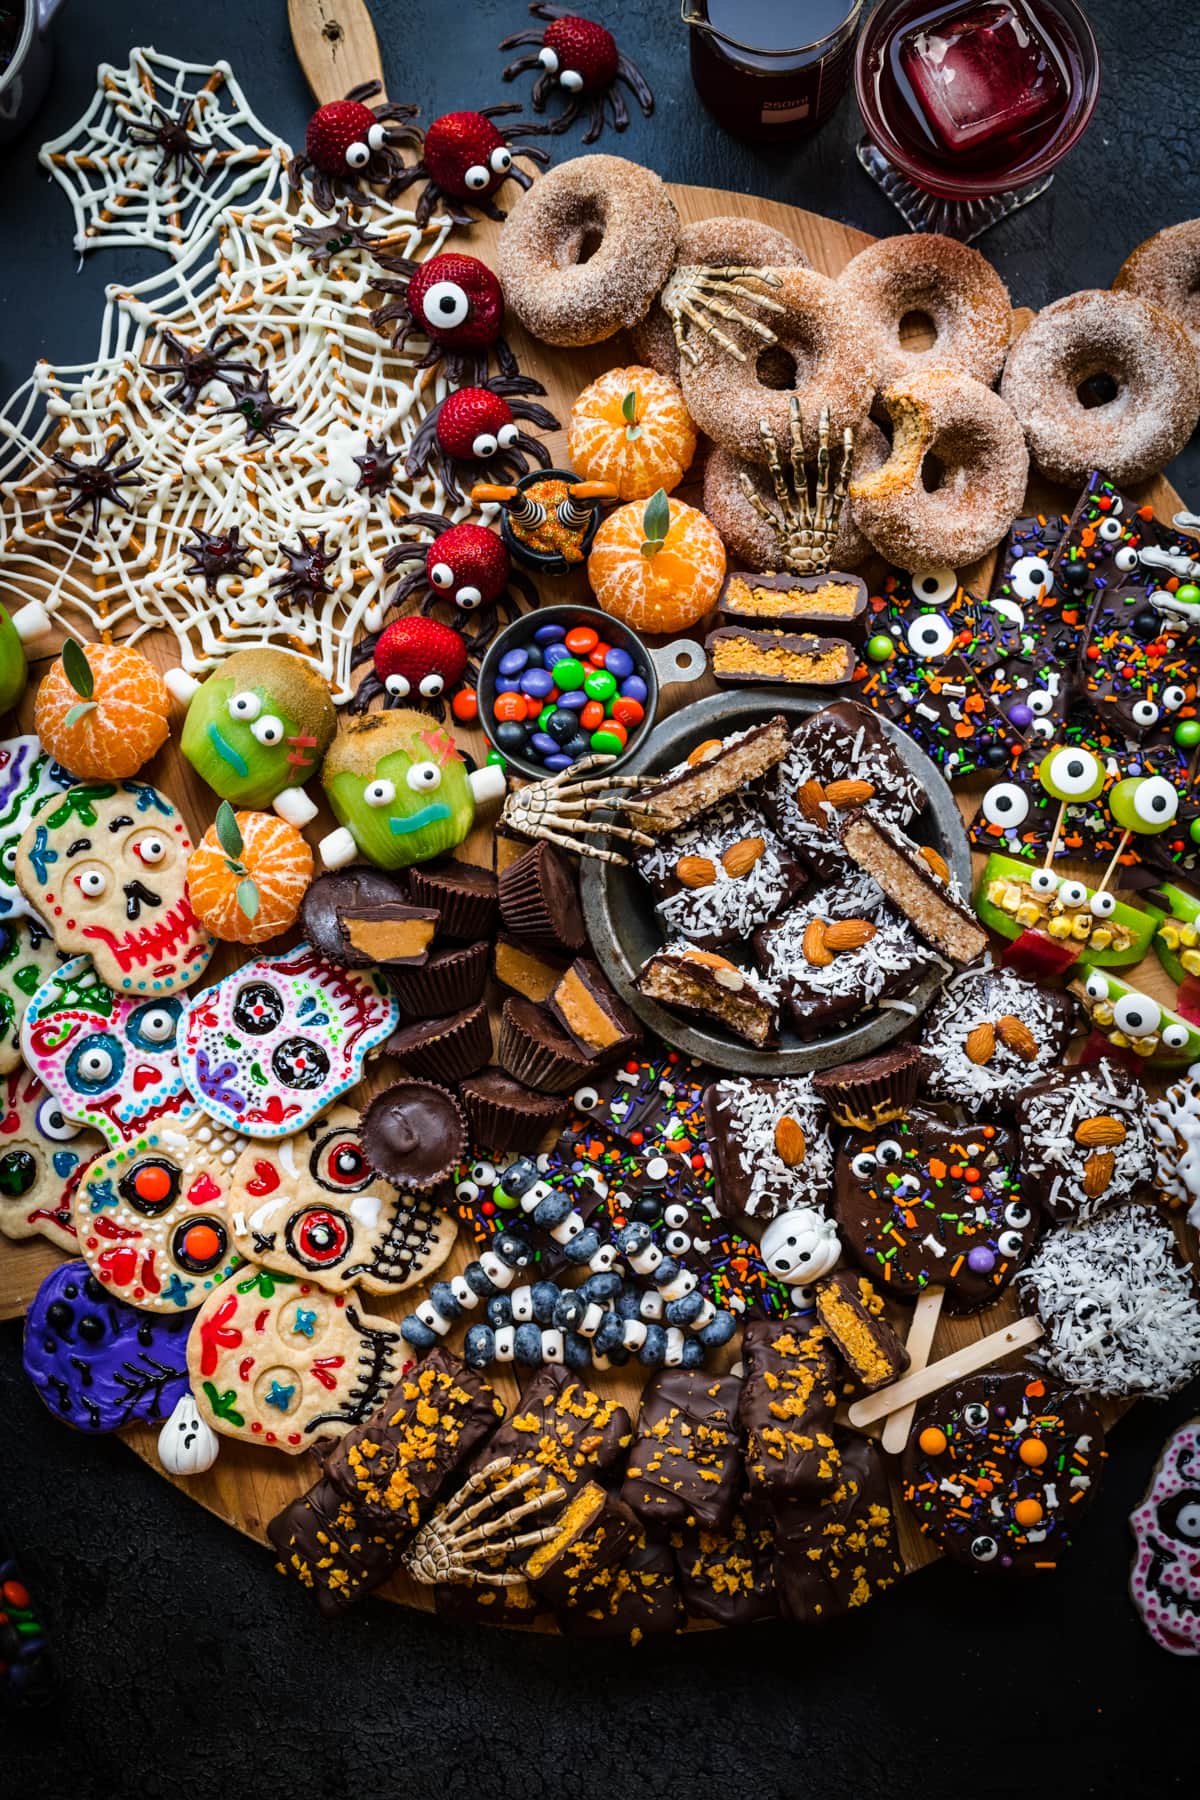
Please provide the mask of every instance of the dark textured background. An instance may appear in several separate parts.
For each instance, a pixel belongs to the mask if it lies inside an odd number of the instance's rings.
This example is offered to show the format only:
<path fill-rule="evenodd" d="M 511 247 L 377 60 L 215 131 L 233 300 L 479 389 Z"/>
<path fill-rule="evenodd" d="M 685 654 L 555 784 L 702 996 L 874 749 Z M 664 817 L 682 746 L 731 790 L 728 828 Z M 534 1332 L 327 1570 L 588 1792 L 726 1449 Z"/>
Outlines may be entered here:
<path fill-rule="evenodd" d="M 34 1719 L 0 1721 L 0 1792 L 44 1796 L 286 1794 L 290 1799 L 409 1792 L 582 1800 L 747 1791 L 757 1799 L 1013 1792 L 1139 1796 L 1195 1788 L 1196 1664 L 1154 1650 L 1127 1601 L 1128 1512 L 1143 1491 L 1163 1436 L 1200 1405 L 1196 1387 L 1165 1407 L 1142 1405 L 1113 1435 L 1105 1490 L 1081 1531 L 1078 1555 L 1056 1576 L 1007 1587 L 942 1565 L 908 1582 L 865 1614 L 806 1635 L 777 1626 L 610 1651 L 457 1628 L 370 1601 L 338 1626 L 321 1623 L 303 1595 L 271 1574 L 269 1555 L 189 1503 L 111 1440 L 87 1443 L 53 1423 L 21 1377 L 18 1325 L 0 1326 L 0 1516 L 17 1541 L 51 1631 L 62 1683 L 55 1705 Z M 36 167 L 36 146 L 85 110 L 98 60 L 121 62 L 136 42 L 196 60 L 227 56 L 264 120 L 298 143 L 311 105 L 290 48 L 283 0 L 68 0 L 55 87 L 28 138 L 4 150 L 0 214 L 0 390 L 9 391 L 39 354 L 74 362 L 93 354 L 105 282 L 150 273 L 156 258 L 100 252 L 75 274 L 67 204 Z M 1194 0 L 1091 0 L 1106 75 L 1092 130 L 1045 197 L 983 240 L 1018 302 L 1035 306 L 1077 287 L 1108 284 L 1128 249 L 1154 229 L 1200 212 L 1193 99 L 1200 82 Z M 739 145 L 720 135 L 693 100 L 677 0 L 593 1 L 652 80 L 659 111 L 603 145 L 654 165 L 666 178 L 768 194 L 886 234 L 897 218 L 851 159 L 858 118 L 848 101 L 815 144 L 789 151 Z M 424 116 L 505 97 L 494 43 L 525 21 L 520 0 L 373 0 L 392 96 L 419 102 Z M 1200 446 L 1195 441 L 1171 472 L 1185 497 L 1200 495 Z M 558 148 L 572 155 L 579 127 Z"/>

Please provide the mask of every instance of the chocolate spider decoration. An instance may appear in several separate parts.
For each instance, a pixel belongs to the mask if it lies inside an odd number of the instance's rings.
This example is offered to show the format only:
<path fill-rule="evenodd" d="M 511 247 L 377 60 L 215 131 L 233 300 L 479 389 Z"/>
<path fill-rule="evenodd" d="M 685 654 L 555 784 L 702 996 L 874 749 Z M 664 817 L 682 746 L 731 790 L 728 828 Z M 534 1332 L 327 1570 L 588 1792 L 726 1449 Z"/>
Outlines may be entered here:
<path fill-rule="evenodd" d="M 191 411 L 198 403 L 202 391 L 210 382 L 223 381 L 236 390 L 237 385 L 230 377 L 261 378 L 261 372 L 255 364 L 228 358 L 226 352 L 247 341 L 244 334 L 225 322 L 213 330 L 203 345 L 187 344 L 169 329 L 163 328 L 160 333 L 162 340 L 179 361 L 159 363 L 144 362 L 141 366 L 148 374 L 173 376 L 174 384 L 164 396 L 168 403 L 179 401 L 184 411 Z"/>
<path fill-rule="evenodd" d="M 70 517 L 88 504 L 91 508 L 91 531 L 94 536 L 99 530 L 102 503 L 107 500 L 129 513 L 134 509 L 121 490 L 127 487 L 145 485 L 144 478 L 134 473 L 143 463 L 141 455 L 118 463 L 114 461 L 128 440 L 128 434 L 122 433 L 109 445 L 101 459 L 94 463 L 77 463 L 57 452 L 51 454 L 51 460 L 64 474 L 52 484 L 56 487 L 75 491 L 75 497 L 64 509 L 64 517 Z"/>
<path fill-rule="evenodd" d="M 206 176 L 198 151 L 200 147 L 191 134 L 195 99 L 190 99 L 177 119 L 155 102 L 151 102 L 151 109 L 158 123 L 154 125 L 130 124 L 127 128 L 127 136 L 132 144 L 162 149 L 163 154 L 153 177 L 161 182 L 168 171 L 172 169 L 174 182 L 181 183 L 189 167 L 201 182 Z"/>
<path fill-rule="evenodd" d="M 543 430 L 559 430 L 561 422 L 547 409 L 518 396 L 546 393 L 544 386 L 528 375 L 497 376 L 477 386 L 457 388 L 431 410 L 414 435 L 405 467 L 410 478 L 426 473 L 431 464 L 449 499 L 457 505 L 466 501 L 458 479 L 457 464 L 473 465 L 472 480 L 506 483 L 528 472 L 530 457 L 543 468 L 551 467 L 551 455 L 542 442 L 520 431 L 517 420 L 527 420 Z"/>
<path fill-rule="evenodd" d="M 271 443 L 278 431 L 292 431 L 296 429 L 287 416 L 296 410 L 295 405 L 278 403 L 271 398 L 268 377 L 258 373 L 257 382 L 249 381 L 231 388 L 232 400 L 228 405 L 216 409 L 218 413 L 240 414 L 246 422 L 246 443 L 250 444 L 260 437 Z"/>
<path fill-rule="evenodd" d="M 416 366 L 422 370 L 441 363 L 449 386 L 479 385 L 487 378 L 489 355 L 494 351 L 501 373 L 509 378 L 519 373 L 515 357 L 503 336 L 504 296 L 496 275 L 478 259 L 455 252 L 443 252 L 421 263 L 403 257 L 379 258 L 380 265 L 401 279 L 375 282 L 376 291 L 397 297 L 371 314 L 372 325 L 381 331 L 394 321 L 400 322 L 390 341 L 394 350 L 401 351 L 411 334 L 424 335 L 430 346 Z"/>
<path fill-rule="evenodd" d="M 405 168 L 398 148 L 404 144 L 420 148 L 423 139 L 418 128 L 408 123 L 419 109 L 414 105 L 387 103 L 372 107 L 365 103 L 383 90 L 381 82 L 375 79 L 352 88 L 342 100 L 323 105 L 311 117 L 306 131 L 305 150 L 293 158 L 288 168 L 289 186 L 298 190 L 304 172 L 311 172 L 311 196 L 319 209 L 332 214 L 339 198 L 354 203 L 370 198 L 363 186 L 380 186 L 398 177 Z"/>
<path fill-rule="evenodd" d="M 196 542 L 184 544 L 184 552 L 193 559 L 185 568 L 185 574 L 202 578 L 208 593 L 216 593 L 218 581 L 225 576 L 243 577 L 250 573 L 249 551 L 240 543 L 240 527 L 234 526 L 223 533 L 211 534 L 197 524 L 192 527 Z"/>
<path fill-rule="evenodd" d="M 377 442 L 368 437 L 364 454 L 351 458 L 361 472 L 355 489 L 375 497 L 386 494 L 394 484 L 397 465 L 401 462 L 402 452 L 391 450 L 383 440 Z"/>
<path fill-rule="evenodd" d="M 623 132 L 629 124 L 629 110 L 617 84 L 628 86 L 647 117 L 654 111 L 653 94 L 637 66 L 620 51 L 611 32 L 597 22 L 576 15 L 560 7 L 535 0 L 528 9 L 535 18 L 549 21 L 544 30 L 528 29 L 504 39 L 498 48 L 505 51 L 523 45 L 537 46 L 532 54 L 521 56 L 502 70 L 502 79 L 509 82 L 530 69 L 539 69 L 530 100 L 535 111 L 544 112 L 549 95 L 558 87 L 570 97 L 564 109 L 554 119 L 532 129 L 549 134 L 561 134 L 586 110 L 589 123 L 581 141 L 587 145 L 597 140 L 604 128 L 606 107 L 614 129 Z"/>
<path fill-rule="evenodd" d="M 328 263 L 334 256 L 351 249 L 371 249 L 387 243 L 387 239 L 352 221 L 346 208 L 341 208 L 330 224 L 318 227 L 298 227 L 293 232 L 293 246 L 308 250 L 310 261 L 317 265 Z"/>
<path fill-rule="evenodd" d="M 536 146 L 517 144 L 518 137 L 529 130 L 540 131 L 544 128 L 521 121 L 497 128 L 494 119 L 522 110 L 517 103 L 502 103 L 470 112 L 448 113 L 433 121 L 425 134 L 422 159 L 404 171 L 388 185 L 387 198 L 392 199 L 421 178 L 427 182 L 415 206 L 416 224 L 424 228 L 437 205 L 459 226 L 469 227 L 480 213 L 499 222 L 506 216 L 492 198 L 507 178 L 527 189 L 533 178 L 515 164 L 514 154 L 544 165 L 551 161 L 547 152 Z"/>
<path fill-rule="evenodd" d="M 335 560 L 333 556 L 326 553 L 326 532 L 320 532 L 312 543 L 298 531 L 296 546 L 281 543 L 280 550 L 288 565 L 286 571 L 272 579 L 269 586 L 291 605 L 311 605 L 319 595 L 333 593 L 333 587 L 326 579 L 326 572 Z"/>

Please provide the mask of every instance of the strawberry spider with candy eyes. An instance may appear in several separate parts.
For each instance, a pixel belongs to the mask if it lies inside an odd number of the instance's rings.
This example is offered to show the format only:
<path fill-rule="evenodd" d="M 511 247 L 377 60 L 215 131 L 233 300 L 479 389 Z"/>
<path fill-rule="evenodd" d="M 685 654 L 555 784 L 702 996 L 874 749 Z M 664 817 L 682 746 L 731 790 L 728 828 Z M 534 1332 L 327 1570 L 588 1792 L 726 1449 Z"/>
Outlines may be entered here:
<path fill-rule="evenodd" d="M 405 166 L 399 153 L 399 145 L 422 146 L 420 129 L 407 123 L 418 111 L 417 106 L 387 103 L 371 107 L 365 103 L 381 91 L 383 84 L 376 80 L 357 85 L 341 100 L 322 105 L 311 117 L 307 126 L 304 152 L 294 156 L 287 170 L 291 189 L 299 190 L 304 173 L 311 172 L 311 197 L 322 212 L 333 213 L 338 200 L 361 201 L 369 199 L 363 184 L 378 186 L 402 176 Z"/>
<path fill-rule="evenodd" d="M 417 707 L 444 719 L 445 701 L 470 672 L 472 688 L 477 678 L 465 638 L 453 627 L 419 613 L 394 619 L 379 633 L 356 648 L 355 667 L 370 655 L 373 663 L 349 702 L 351 712 L 363 712 L 376 697 L 383 695 L 385 709 L 396 706 Z"/>
<path fill-rule="evenodd" d="M 545 393 L 545 388 L 531 376 L 497 376 L 477 386 L 458 388 L 430 410 L 414 435 L 405 467 L 410 478 L 425 474 L 431 466 L 453 504 L 465 504 L 466 497 L 459 483 L 458 465 L 471 465 L 471 482 L 506 483 L 528 472 L 530 457 L 543 468 L 550 468 L 553 459 L 543 443 L 521 431 L 518 421 L 528 421 L 543 430 L 560 430 L 560 421 L 545 408 L 518 396 Z"/>
<path fill-rule="evenodd" d="M 504 39 L 498 48 L 505 50 L 527 45 L 536 47 L 531 54 L 520 56 L 501 71 L 506 82 L 533 68 L 540 71 L 532 88 L 531 103 L 536 112 L 544 112 L 549 95 L 557 88 L 568 96 L 568 103 L 557 117 L 538 127 L 525 127 L 556 135 L 562 133 L 586 110 L 589 123 L 581 141 L 586 145 L 596 141 L 604 128 L 606 105 L 614 130 L 623 131 L 629 125 L 629 111 L 618 84 L 629 87 L 647 118 L 654 110 L 653 94 L 637 66 L 619 50 L 613 34 L 600 23 L 575 15 L 560 7 L 535 0 L 528 9 L 535 18 L 548 21 L 544 30 L 528 29 Z"/>
<path fill-rule="evenodd" d="M 399 257 L 379 257 L 380 265 L 401 279 L 373 283 L 378 292 L 396 297 L 370 315 L 373 327 L 384 331 L 394 320 L 399 324 L 390 341 L 398 352 L 413 334 L 428 338 L 429 348 L 416 365 L 421 371 L 440 364 L 450 386 L 479 384 L 487 378 L 489 355 L 493 351 L 502 374 L 511 378 L 519 372 L 517 362 L 503 335 L 504 295 L 496 275 L 479 259 L 455 252 L 443 252 L 422 263 Z"/>
<path fill-rule="evenodd" d="M 469 112 L 448 113 L 433 121 L 425 134 L 421 161 L 399 173 L 385 191 L 391 200 L 419 180 L 427 181 L 415 205 L 415 224 L 424 228 L 437 206 L 457 225 L 468 228 L 479 214 L 500 222 L 507 216 L 495 203 L 494 196 L 509 178 L 524 188 L 531 186 L 532 176 L 516 164 L 515 157 L 523 157 L 543 166 L 550 161 L 548 153 L 539 147 L 516 142 L 526 131 L 542 129 L 522 121 L 498 127 L 494 119 L 522 110 L 517 103 L 504 103 Z"/>

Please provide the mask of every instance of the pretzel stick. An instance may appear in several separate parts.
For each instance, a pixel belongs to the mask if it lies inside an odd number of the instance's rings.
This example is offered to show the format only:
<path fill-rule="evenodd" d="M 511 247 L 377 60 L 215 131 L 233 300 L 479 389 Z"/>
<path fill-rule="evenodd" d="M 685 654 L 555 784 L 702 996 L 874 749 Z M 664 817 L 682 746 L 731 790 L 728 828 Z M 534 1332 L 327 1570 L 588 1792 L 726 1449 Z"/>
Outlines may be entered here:
<path fill-rule="evenodd" d="M 943 1358 L 919 1372 L 907 1374 L 895 1383 L 856 1402 L 848 1411 L 849 1423 L 860 1430 L 910 1403 L 916 1402 L 1012 1352 L 1030 1346 L 1044 1334 L 1044 1327 L 1036 1317 L 1029 1316 Z"/>
<path fill-rule="evenodd" d="M 916 1302 L 906 1343 L 909 1359 L 907 1374 L 917 1374 L 926 1368 L 944 1299 L 945 1289 L 940 1285 L 933 1285 L 923 1291 Z M 915 1401 L 892 1413 L 887 1420 L 880 1438 L 882 1447 L 888 1454 L 899 1454 L 905 1447 L 915 1411 Z"/>

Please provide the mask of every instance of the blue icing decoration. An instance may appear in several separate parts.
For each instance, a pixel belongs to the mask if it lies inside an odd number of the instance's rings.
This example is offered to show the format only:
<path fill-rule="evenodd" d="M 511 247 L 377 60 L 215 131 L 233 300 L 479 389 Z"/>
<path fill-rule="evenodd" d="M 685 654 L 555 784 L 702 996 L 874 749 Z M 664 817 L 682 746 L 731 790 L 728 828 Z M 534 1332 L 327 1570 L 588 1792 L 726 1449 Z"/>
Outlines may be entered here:
<path fill-rule="evenodd" d="M 39 883 L 45 883 L 48 879 L 48 865 L 59 860 L 58 852 L 49 848 L 47 829 L 40 824 L 35 830 L 35 841 L 29 852 L 29 859 Z"/>
<path fill-rule="evenodd" d="M 274 1407 L 283 1412 L 288 1411 L 295 1392 L 295 1384 L 284 1386 L 277 1381 L 273 1380 L 265 1398 L 265 1403 Z"/>
<path fill-rule="evenodd" d="M 314 1335 L 317 1314 L 315 1310 L 310 1311 L 297 1307 L 294 1316 L 293 1330 L 295 1334 L 304 1336 L 311 1339 Z"/>
<path fill-rule="evenodd" d="M 58 1150 L 53 1153 L 52 1162 L 55 1173 L 59 1178 L 65 1180 L 72 1174 L 79 1164 L 80 1158 L 75 1152 L 67 1150 Z"/>
<path fill-rule="evenodd" d="M 194 1283 L 183 1281 L 177 1272 L 172 1272 L 170 1279 L 164 1291 L 164 1298 L 183 1309 L 191 1305 L 190 1296 Z"/>
<path fill-rule="evenodd" d="M 165 817 L 172 817 L 174 810 L 173 806 L 163 798 L 152 785 L 134 782 L 125 782 L 124 789 L 135 796 L 138 812 L 145 812 L 153 808 L 160 812 Z"/>
<path fill-rule="evenodd" d="M 110 1177 L 89 1182 L 87 1188 L 90 1200 L 90 1208 L 94 1215 L 108 1207 L 114 1207 L 119 1203 Z"/>

